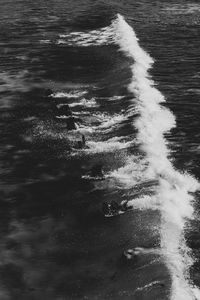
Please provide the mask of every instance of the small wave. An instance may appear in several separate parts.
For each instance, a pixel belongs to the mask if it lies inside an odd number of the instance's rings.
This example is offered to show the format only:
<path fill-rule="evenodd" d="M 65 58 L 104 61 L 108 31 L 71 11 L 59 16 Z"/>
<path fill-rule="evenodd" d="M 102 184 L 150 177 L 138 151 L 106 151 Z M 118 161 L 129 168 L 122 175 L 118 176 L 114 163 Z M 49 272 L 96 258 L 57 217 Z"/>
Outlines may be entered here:
<path fill-rule="evenodd" d="M 73 115 L 78 116 L 89 116 L 90 114 L 90 112 L 88 111 L 81 111 L 83 110 L 77 112 L 73 112 Z"/>
<path fill-rule="evenodd" d="M 82 179 L 93 180 L 103 180 L 107 177 L 103 176 L 96 176 L 86 175 L 82 175 L 81 177 Z"/>
<path fill-rule="evenodd" d="M 91 46 L 98 46 L 112 44 L 114 43 L 113 38 L 112 40 L 113 34 L 113 30 L 112 26 L 108 26 L 97 30 L 86 31 L 80 32 L 73 32 L 66 34 L 61 34 L 59 35 L 60 39 L 56 43 L 62 44 L 66 44 L 70 46 L 80 46 L 84 47 Z"/>
<path fill-rule="evenodd" d="M 120 169 L 115 170 L 110 173 L 110 176 L 114 178 L 124 185 L 124 186 L 128 188 L 132 188 L 135 185 L 144 181 L 145 180 L 144 176 L 146 167 L 146 162 L 142 157 L 138 156 L 132 156 L 128 158 L 125 164 L 125 166 L 118 168 Z M 148 179 L 150 178 L 145 178 Z"/>
<path fill-rule="evenodd" d="M 63 115 L 54 116 L 57 118 L 55 119 L 67 119 L 71 118 L 71 116 Z M 75 125 L 76 127 L 76 124 Z"/>
<path fill-rule="evenodd" d="M 82 98 L 84 99 L 79 100 L 81 101 L 70 103 L 69 105 L 70 107 L 74 107 L 81 106 L 90 108 L 94 107 L 98 107 L 98 105 L 95 99 L 96 98 L 88 99 Z"/>
<path fill-rule="evenodd" d="M 43 44 L 50 44 L 51 42 L 51 40 L 40 40 L 40 43 Z"/>
<path fill-rule="evenodd" d="M 128 207 L 133 207 L 135 209 L 144 210 L 148 209 L 153 210 L 159 210 L 160 208 L 160 200 L 156 197 L 154 197 L 146 195 L 145 196 L 132 200 L 131 199 L 128 203 Z"/>
<path fill-rule="evenodd" d="M 88 135 L 86 134 L 91 134 L 95 131 L 95 127 L 91 126 L 84 125 L 82 124 L 78 124 L 77 127 L 77 132 L 79 132 L 81 134 Z"/>
<path fill-rule="evenodd" d="M 107 98 L 107 101 L 115 101 L 120 100 L 126 98 L 123 96 L 115 96 Z"/>
<path fill-rule="evenodd" d="M 200 10 L 200 4 L 196 3 L 197 4 L 191 3 L 189 4 L 175 4 L 170 5 L 170 7 L 163 8 L 163 9 L 165 12 L 169 12 L 176 15 L 187 14 L 191 14 L 197 12 L 199 12 Z"/>
<path fill-rule="evenodd" d="M 156 285 L 162 284 L 162 282 L 160 281 L 154 281 L 150 283 L 145 285 L 142 287 L 137 288 L 136 291 L 140 291 L 151 288 L 152 287 Z"/>
<path fill-rule="evenodd" d="M 51 97 L 56 98 L 79 98 L 85 95 L 86 93 L 87 95 L 87 91 L 83 91 L 76 90 L 69 92 L 57 92 L 50 95 Z"/>
<path fill-rule="evenodd" d="M 67 43 L 65 40 L 61 39 L 60 39 L 56 41 L 56 44 L 60 45 L 64 44 L 68 44 Z"/>
<path fill-rule="evenodd" d="M 133 142 L 134 141 L 128 142 L 117 141 L 114 139 L 110 139 L 108 140 L 103 142 L 99 141 L 100 142 L 89 141 L 87 142 L 87 146 L 90 148 L 85 150 L 87 153 L 97 153 L 106 152 L 110 152 L 123 149 L 127 149 Z"/>
<path fill-rule="evenodd" d="M 94 113 L 83 121 L 85 122 L 83 123 L 79 123 L 78 126 L 78 130 L 82 132 L 83 134 L 83 131 L 90 133 L 94 132 L 99 133 L 108 133 L 120 126 L 122 126 L 124 120 L 126 120 L 126 118 L 125 116 L 120 114 L 110 115 L 102 113 Z M 95 124 L 98 123 L 98 125 Z"/>
<path fill-rule="evenodd" d="M 97 127 L 99 128 L 98 129 L 102 130 L 103 129 L 112 130 L 113 125 L 114 126 L 116 127 L 116 126 L 121 124 L 125 119 L 126 121 L 126 117 L 124 115 L 120 114 L 115 114 L 117 115 L 110 116 L 106 115 L 108 116 L 103 115 L 103 119 L 104 119 L 101 125 Z"/>

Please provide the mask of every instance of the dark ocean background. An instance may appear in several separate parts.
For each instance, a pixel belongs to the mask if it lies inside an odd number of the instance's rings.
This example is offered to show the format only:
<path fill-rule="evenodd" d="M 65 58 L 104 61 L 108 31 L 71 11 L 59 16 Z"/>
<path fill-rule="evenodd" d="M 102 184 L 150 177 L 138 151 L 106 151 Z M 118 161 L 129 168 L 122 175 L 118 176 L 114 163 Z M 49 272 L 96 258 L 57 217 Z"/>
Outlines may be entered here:
<path fill-rule="evenodd" d="M 111 24 L 119 13 L 135 31 L 141 46 L 155 61 L 150 73 L 157 89 L 166 97 L 165 107 L 169 108 L 176 118 L 177 126 L 166 134 L 171 161 L 179 172 L 187 171 L 200 181 L 200 117 L 200 5 L 199 1 L 129 0 L 102 1 L 62 0 L 0 0 L 0 134 L 0 300 L 39 300 L 112 299 L 163 300 L 171 298 L 172 279 L 164 261 L 155 250 L 160 247 L 160 211 L 148 209 L 134 209 L 123 214 L 107 218 L 102 211 L 102 204 L 113 201 L 131 200 L 140 194 L 153 195 L 157 182 L 141 180 L 140 161 L 144 155 L 135 141 L 138 132 L 133 125 L 138 116 L 137 107 L 129 102 L 133 97 L 127 88 L 132 79 L 131 68 L 131 58 L 125 56 L 115 43 L 99 43 L 95 32 Z M 200 287 L 200 248 L 199 195 L 197 191 L 194 196 L 195 218 L 185 223 L 185 239 L 195 263 L 189 270 L 190 283 Z M 75 123 L 79 125 L 77 130 L 68 130 L 66 118 L 59 116 L 59 108 L 69 104 Z M 73 40 L 73 33 L 94 31 L 96 40 L 85 45 Z M 134 261 L 127 261 L 122 253 L 127 249 L 136 247 L 146 249 Z M 118 170 L 122 170 L 134 156 L 136 163 L 129 168 L 121 182 Z M 95 170 L 102 169 L 105 178 L 94 177 Z M 135 171 L 139 178 L 130 188 L 130 182 Z M 86 146 L 81 145 L 84 134 Z"/>

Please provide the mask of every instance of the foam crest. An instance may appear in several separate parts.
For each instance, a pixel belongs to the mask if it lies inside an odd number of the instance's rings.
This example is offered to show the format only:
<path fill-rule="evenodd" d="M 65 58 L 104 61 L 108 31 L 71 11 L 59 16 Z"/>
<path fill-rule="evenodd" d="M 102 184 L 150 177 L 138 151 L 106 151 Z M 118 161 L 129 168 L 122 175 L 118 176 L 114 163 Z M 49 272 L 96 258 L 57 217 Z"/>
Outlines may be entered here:
<path fill-rule="evenodd" d="M 176 125 L 174 114 L 159 104 L 165 101 L 163 95 L 154 87 L 154 83 L 150 78 L 148 71 L 152 66 L 154 60 L 140 46 L 137 38 L 132 28 L 127 24 L 122 16 L 118 15 L 112 26 L 116 29 L 114 39 L 119 46 L 121 51 L 133 59 L 132 72 L 132 81 L 128 88 L 131 93 L 135 96 L 135 100 L 140 116 L 134 124 L 138 131 L 137 139 L 141 149 L 145 155 L 143 162 L 143 168 L 139 170 L 140 177 L 144 176 L 151 178 L 159 179 L 159 184 L 156 190 L 155 196 L 146 196 L 139 199 L 134 199 L 131 204 L 140 209 L 159 209 L 161 212 L 161 227 L 160 229 L 162 253 L 171 275 L 172 280 L 171 299 L 176 300 L 190 300 L 195 299 L 194 289 L 191 287 L 188 276 L 188 272 L 189 268 L 192 263 L 192 258 L 184 240 L 184 231 L 186 224 L 186 220 L 193 218 L 193 208 L 192 204 L 194 200 L 193 196 L 189 192 L 194 192 L 199 188 L 199 184 L 193 177 L 186 174 L 182 174 L 175 170 L 169 158 L 169 150 L 167 146 L 167 142 L 164 137 L 164 133 L 168 131 Z M 130 170 L 127 166 L 117 172 L 114 176 L 121 174 L 126 182 L 128 181 L 127 174 L 132 178 L 132 186 L 135 182 L 134 179 L 137 178 L 135 172 L 138 168 L 138 162 L 129 164 Z M 196 288 L 195 293 L 197 294 Z"/>

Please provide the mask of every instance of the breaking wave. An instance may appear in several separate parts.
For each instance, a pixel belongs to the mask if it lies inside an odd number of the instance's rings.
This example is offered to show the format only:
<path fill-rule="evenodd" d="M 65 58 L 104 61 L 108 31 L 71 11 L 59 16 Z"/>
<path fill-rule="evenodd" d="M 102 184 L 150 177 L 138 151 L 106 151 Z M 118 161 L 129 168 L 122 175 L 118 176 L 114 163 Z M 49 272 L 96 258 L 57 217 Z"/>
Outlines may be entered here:
<path fill-rule="evenodd" d="M 132 83 L 127 87 L 137 100 L 137 105 L 140 116 L 133 125 L 138 129 L 137 139 L 140 145 L 140 149 L 144 152 L 147 165 L 145 172 L 145 176 L 150 179 L 157 178 L 159 183 L 156 189 L 156 194 L 152 197 L 146 197 L 135 202 L 135 206 L 154 209 L 159 209 L 161 213 L 161 226 L 160 230 L 161 240 L 161 251 L 172 278 L 171 300 L 194 300 L 197 296 L 197 289 L 191 285 L 188 273 L 189 269 L 193 261 L 184 239 L 184 231 L 186 224 L 186 220 L 193 218 L 193 208 L 192 204 L 194 199 L 190 192 L 195 192 L 199 187 L 199 183 L 191 176 L 187 174 L 182 174 L 173 168 L 172 162 L 168 159 L 169 151 L 164 134 L 176 125 L 174 114 L 159 104 L 166 101 L 164 97 L 154 86 L 154 84 L 148 72 L 154 61 L 139 45 L 138 40 L 132 27 L 128 25 L 122 16 L 118 14 L 117 18 L 112 23 L 112 28 L 114 28 L 114 37 L 115 43 L 119 45 L 121 51 L 127 56 L 133 58 L 132 71 Z M 131 165 L 136 167 L 136 163 Z M 131 164 L 129 164 L 129 173 Z"/>

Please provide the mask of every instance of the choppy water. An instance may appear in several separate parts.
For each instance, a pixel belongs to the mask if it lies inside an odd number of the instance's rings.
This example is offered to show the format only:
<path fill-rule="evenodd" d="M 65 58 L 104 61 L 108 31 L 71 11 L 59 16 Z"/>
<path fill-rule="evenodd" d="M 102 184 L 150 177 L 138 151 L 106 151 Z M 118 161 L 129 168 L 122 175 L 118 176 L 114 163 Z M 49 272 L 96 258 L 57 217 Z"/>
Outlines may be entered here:
<path fill-rule="evenodd" d="M 199 226 L 199 114 L 199 54 L 200 6 L 197 1 L 105 1 L 4 1 L 0 0 L 0 48 L 1 134 L 0 163 L 1 167 L 0 232 L 0 299 L 7 299 L 90 299 L 166 299 L 181 300 L 200 299 L 199 254 L 200 245 Z M 113 200 L 120 205 L 119 213 L 110 214 L 104 210 Z M 127 259 L 132 250 L 137 254 L 133 259 Z M 69 120 L 73 118 L 74 123 L 69 131 Z M 102 167 L 103 175 L 98 171 Z"/>

